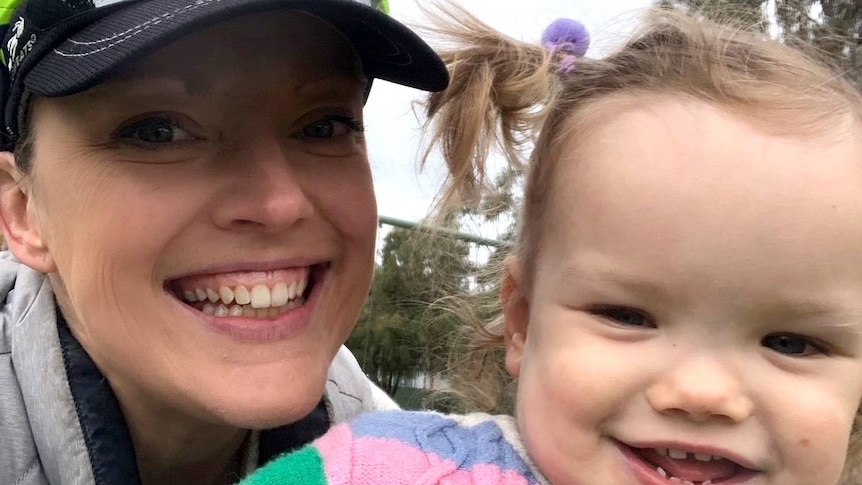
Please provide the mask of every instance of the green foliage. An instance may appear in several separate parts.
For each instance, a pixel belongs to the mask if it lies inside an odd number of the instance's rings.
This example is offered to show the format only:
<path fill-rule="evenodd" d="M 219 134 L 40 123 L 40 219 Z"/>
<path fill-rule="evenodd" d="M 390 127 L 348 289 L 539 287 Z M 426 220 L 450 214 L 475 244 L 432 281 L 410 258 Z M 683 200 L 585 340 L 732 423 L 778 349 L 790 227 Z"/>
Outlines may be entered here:
<path fill-rule="evenodd" d="M 388 14 L 390 13 L 390 8 L 389 1 L 387 0 L 372 0 L 372 6 Z"/>
<path fill-rule="evenodd" d="M 368 375 L 390 395 L 395 395 L 404 379 L 423 373 L 429 376 L 434 376 L 444 371 L 448 360 L 449 339 L 457 324 L 456 319 L 437 302 L 449 295 L 466 291 L 472 267 L 469 261 L 469 244 L 451 237 L 394 228 L 386 237 L 381 252 L 381 263 L 377 268 L 368 304 L 364 309 L 358 325 L 347 343 Z"/>
<path fill-rule="evenodd" d="M 801 42 L 813 45 L 832 58 L 845 69 L 848 77 L 858 85 L 862 85 L 862 4 L 857 0 L 776 0 L 772 2 L 761 0 L 657 0 L 658 4 L 664 7 L 684 8 L 699 12 L 707 17 L 721 20 L 731 15 L 750 25 L 759 25 L 763 31 L 776 32 L 770 27 L 776 27 L 780 36 L 790 43 Z M 772 26 L 769 19 L 773 19 Z"/>

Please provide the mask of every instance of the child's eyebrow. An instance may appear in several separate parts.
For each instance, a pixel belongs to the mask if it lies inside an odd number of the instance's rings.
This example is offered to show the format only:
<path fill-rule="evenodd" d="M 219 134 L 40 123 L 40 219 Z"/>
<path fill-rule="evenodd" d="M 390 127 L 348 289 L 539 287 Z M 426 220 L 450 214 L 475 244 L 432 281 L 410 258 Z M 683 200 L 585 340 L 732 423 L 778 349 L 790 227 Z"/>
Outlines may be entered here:
<path fill-rule="evenodd" d="M 586 267 L 585 265 L 573 264 L 564 264 L 561 269 L 561 277 L 565 280 L 591 281 L 614 285 L 623 290 L 634 293 L 658 296 L 667 296 L 668 292 L 662 286 L 657 283 L 641 277 L 626 273 L 622 271 L 601 267 Z"/>
<path fill-rule="evenodd" d="M 830 302 L 812 299 L 808 300 L 788 300 L 779 305 L 768 308 L 763 315 L 773 320 L 790 319 L 797 321 L 805 320 L 818 322 L 816 327 L 824 329 L 832 329 L 862 333 L 862 305 L 842 305 L 840 301 Z"/>

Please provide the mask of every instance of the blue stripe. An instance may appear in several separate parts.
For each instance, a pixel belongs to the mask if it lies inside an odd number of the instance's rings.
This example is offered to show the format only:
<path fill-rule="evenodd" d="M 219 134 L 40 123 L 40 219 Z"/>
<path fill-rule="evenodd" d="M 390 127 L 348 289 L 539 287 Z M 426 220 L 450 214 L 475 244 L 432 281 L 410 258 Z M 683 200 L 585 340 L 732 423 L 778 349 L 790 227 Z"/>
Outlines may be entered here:
<path fill-rule="evenodd" d="M 352 423 L 352 429 L 357 437 L 389 438 L 397 440 L 456 463 L 461 470 L 468 470 L 479 464 L 492 464 L 505 471 L 513 471 L 523 475 L 531 481 L 537 481 L 527 465 L 515 449 L 504 437 L 500 428 L 492 421 L 486 421 L 471 427 L 462 425 L 454 419 L 443 415 L 431 413 L 402 411 L 391 411 L 365 414 Z"/>

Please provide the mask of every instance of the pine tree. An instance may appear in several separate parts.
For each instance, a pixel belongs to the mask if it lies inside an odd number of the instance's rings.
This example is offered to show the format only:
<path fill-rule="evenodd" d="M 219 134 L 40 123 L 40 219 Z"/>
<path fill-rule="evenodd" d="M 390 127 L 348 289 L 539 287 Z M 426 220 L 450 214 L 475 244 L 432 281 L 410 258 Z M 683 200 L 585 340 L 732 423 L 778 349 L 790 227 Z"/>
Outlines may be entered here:
<path fill-rule="evenodd" d="M 472 267 L 469 261 L 469 244 L 463 241 L 430 232 L 413 232 L 402 229 L 394 229 L 386 236 L 381 253 L 381 263 L 377 268 L 371 293 L 356 328 L 347 343 L 370 378 L 391 395 L 395 394 L 404 380 L 422 373 L 432 377 L 444 371 L 448 358 L 448 339 L 457 325 L 456 321 L 438 302 L 450 295 L 465 292 Z"/>

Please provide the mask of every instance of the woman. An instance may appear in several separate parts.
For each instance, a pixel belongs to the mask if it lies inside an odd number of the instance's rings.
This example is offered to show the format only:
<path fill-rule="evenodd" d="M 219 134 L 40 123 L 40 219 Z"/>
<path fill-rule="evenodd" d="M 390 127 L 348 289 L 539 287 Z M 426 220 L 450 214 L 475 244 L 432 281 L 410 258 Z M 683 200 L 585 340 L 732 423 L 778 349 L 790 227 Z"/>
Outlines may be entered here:
<path fill-rule="evenodd" d="M 7 137 L 0 161 L 5 186 L 0 194 L 0 222 L 11 253 L 0 260 L 0 289 L 4 297 L 0 342 L 0 484 L 111 484 L 230 483 L 280 451 L 308 442 L 336 422 L 389 403 L 374 402 L 372 387 L 342 344 L 353 327 L 368 290 L 373 266 L 376 219 L 375 201 L 362 130 L 362 109 L 372 78 L 381 78 L 427 90 L 440 90 L 449 82 L 441 61 L 417 36 L 384 14 L 355 0 L 146 0 L 75 2 L 67 0 L 29 0 L 12 14 L 4 41 L 3 123 Z"/>

